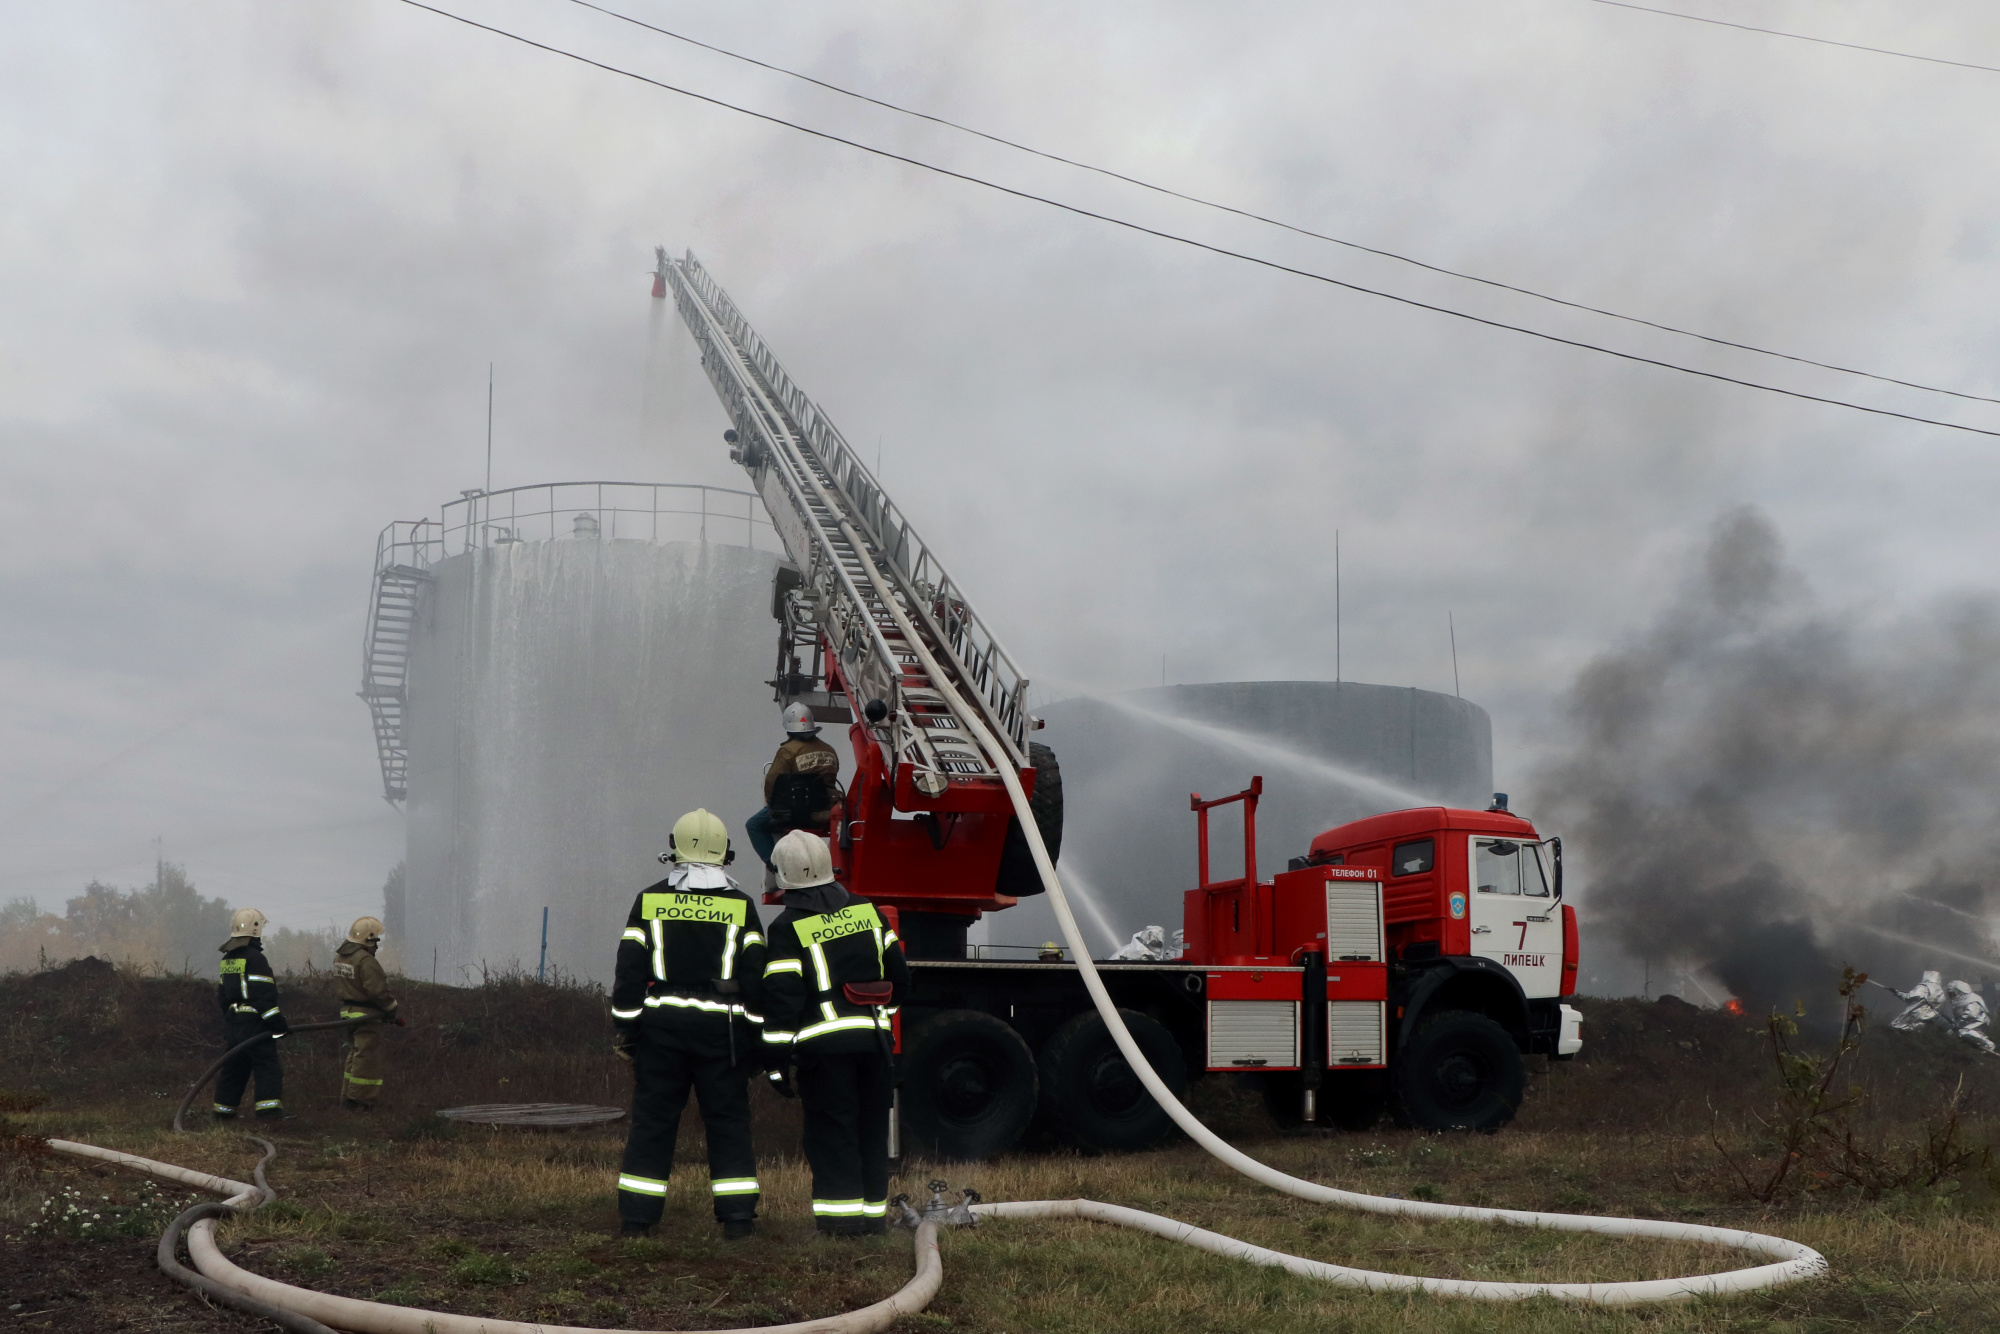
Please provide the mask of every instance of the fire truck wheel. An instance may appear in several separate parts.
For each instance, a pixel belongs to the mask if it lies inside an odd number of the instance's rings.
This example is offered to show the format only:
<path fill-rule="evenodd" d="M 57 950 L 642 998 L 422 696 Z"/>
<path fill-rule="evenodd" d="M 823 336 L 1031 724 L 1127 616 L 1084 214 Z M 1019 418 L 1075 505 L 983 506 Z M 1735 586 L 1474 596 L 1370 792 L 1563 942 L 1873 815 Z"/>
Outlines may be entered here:
<path fill-rule="evenodd" d="M 1045 1122 L 1079 1145 L 1100 1151 L 1130 1151 L 1148 1148 L 1162 1140 L 1173 1128 L 1172 1120 L 1140 1082 L 1118 1048 L 1104 1020 L 1093 1010 L 1074 1016 L 1057 1029 L 1043 1047 L 1040 1057 L 1042 1111 Z M 1119 1012 L 1151 1065 L 1178 1098 L 1187 1086 L 1185 1062 L 1178 1043 L 1166 1029 L 1143 1014 L 1123 1009 Z"/>
<path fill-rule="evenodd" d="M 1034 1115 L 1037 1104 L 1037 1073 L 1034 1055 L 1024 1039 L 1000 1019 L 980 1011 L 955 1010 L 938 1013 L 918 1025 L 904 1044 L 903 1126 L 912 1145 L 924 1153 L 947 1160 L 977 1160 L 991 1157 L 1015 1146 Z"/>
<path fill-rule="evenodd" d="M 1052 862 L 1058 859 L 1062 840 L 1064 812 L 1061 772 L 1052 749 L 1038 742 L 1029 742 L 1029 762 L 1036 772 L 1035 785 L 1029 799 L 1029 805 Z M 1002 851 L 997 887 L 998 892 L 1020 898 L 1043 894 L 1045 889 L 1017 817 L 1010 819 Z"/>
<path fill-rule="evenodd" d="M 1446 1011 L 1425 1022 L 1404 1047 L 1392 1077 L 1400 1119 L 1420 1129 L 1495 1131 L 1513 1118 L 1523 1096 L 1526 1074 L 1520 1053 L 1510 1034 L 1491 1018 L 1465 1011 Z"/>

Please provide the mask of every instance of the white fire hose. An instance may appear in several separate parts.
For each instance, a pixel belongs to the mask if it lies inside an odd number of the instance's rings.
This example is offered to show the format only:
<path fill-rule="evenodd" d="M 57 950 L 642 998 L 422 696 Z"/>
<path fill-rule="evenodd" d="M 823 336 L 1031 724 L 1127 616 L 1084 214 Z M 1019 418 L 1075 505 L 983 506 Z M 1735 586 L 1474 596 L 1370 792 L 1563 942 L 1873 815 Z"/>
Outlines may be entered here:
<path fill-rule="evenodd" d="M 568 1327 L 425 1310 L 322 1293 L 269 1279 L 238 1267 L 224 1256 L 213 1238 L 214 1219 L 202 1218 L 187 1230 L 188 1251 L 200 1275 L 252 1299 L 339 1329 L 371 1334 L 655 1334 L 659 1332 Z M 925 1221 L 915 1231 L 916 1273 L 902 1289 L 879 1303 L 837 1316 L 749 1330 L 713 1331 L 708 1334 L 877 1334 L 902 1318 L 923 1310 L 938 1291 L 943 1277 L 937 1242 L 937 1223 Z M 223 1195 L 232 1207 L 266 1202 L 276 1194 L 253 1185 L 80 1142 L 50 1139 L 47 1146 L 57 1152 L 130 1168 L 155 1177 Z"/>

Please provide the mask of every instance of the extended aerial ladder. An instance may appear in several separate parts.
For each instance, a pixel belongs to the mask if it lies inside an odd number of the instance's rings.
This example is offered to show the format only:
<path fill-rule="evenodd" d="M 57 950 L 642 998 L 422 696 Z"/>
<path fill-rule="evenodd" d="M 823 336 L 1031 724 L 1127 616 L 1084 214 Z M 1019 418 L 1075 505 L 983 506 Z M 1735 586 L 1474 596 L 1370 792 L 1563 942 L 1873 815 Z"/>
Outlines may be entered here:
<path fill-rule="evenodd" d="M 798 389 L 768 347 L 692 254 L 675 261 L 659 247 L 654 296 L 672 295 L 701 352 L 702 364 L 732 423 L 724 437 L 769 512 L 789 559 L 779 572 L 772 608 L 781 625 L 778 671 L 771 683 L 779 700 L 808 702 L 819 721 L 848 725 L 856 769 L 834 816 L 835 865 L 850 890 L 899 909 L 912 954 L 963 957 L 965 929 L 981 914 L 1041 891 L 1000 775 L 1010 766 L 1030 793 L 1044 838 L 1053 849 L 1060 839 L 1060 790 L 1049 751 L 1028 741 L 1027 681 L 938 560 L 822 411 Z M 959 707 L 977 711 L 979 727 L 969 726 Z"/>

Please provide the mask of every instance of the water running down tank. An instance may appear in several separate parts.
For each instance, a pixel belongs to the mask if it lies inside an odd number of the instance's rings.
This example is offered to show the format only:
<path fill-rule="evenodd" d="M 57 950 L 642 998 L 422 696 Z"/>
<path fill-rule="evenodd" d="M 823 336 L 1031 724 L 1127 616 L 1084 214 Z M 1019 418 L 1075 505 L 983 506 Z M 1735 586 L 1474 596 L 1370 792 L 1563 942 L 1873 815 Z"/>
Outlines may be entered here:
<path fill-rule="evenodd" d="M 734 838 L 761 801 L 761 773 L 778 733 L 768 676 L 773 631 L 767 608 L 777 544 L 752 496 L 715 488 L 584 482 L 465 497 L 426 525 L 402 525 L 378 567 L 420 572 L 409 624 L 399 736 L 406 755 L 407 883 L 398 939 L 407 970 L 443 982 L 477 982 L 485 972 L 536 964 L 543 907 L 548 907 L 548 962 L 561 974 L 602 980 L 611 963 L 603 923 L 620 919 L 635 892 L 659 877 L 658 855 L 675 816 L 697 805 L 720 811 Z"/>

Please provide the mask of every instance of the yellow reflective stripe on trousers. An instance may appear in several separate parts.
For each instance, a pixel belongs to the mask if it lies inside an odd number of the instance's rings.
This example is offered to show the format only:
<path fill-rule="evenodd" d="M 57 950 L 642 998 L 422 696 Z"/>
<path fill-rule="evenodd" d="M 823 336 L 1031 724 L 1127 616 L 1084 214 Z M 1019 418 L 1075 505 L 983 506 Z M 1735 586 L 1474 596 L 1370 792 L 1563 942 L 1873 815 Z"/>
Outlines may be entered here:
<path fill-rule="evenodd" d="M 621 1173 L 618 1178 L 618 1189 L 641 1194 L 664 1197 L 667 1190 L 667 1181 L 653 1179 Z"/>
<path fill-rule="evenodd" d="M 256 1102 L 255 1106 L 258 1111 L 281 1108 L 281 1099 L 271 1099 Z"/>
<path fill-rule="evenodd" d="M 759 1193 L 759 1184 L 757 1178 L 748 1178 L 711 1180 L 711 1190 L 713 1195 L 738 1195 Z"/>
<path fill-rule="evenodd" d="M 813 1211 L 816 1216 L 864 1216 L 866 1205 L 862 1199 L 822 1200 L 817 1198 L 812 1201 Z"/>
<path fill-rule="evenodd" d="M 367 1079 L 358 1077 L 348 1073 L 344 1073 L 343 1077 L 348 1082 L 359 1085 L 374 1086 L 379 1086 L 384 1082 L 380 1079 Z"/>
<path fill-rule="evenodd" d="M 881 1218 L 886 1216 L 887 1201 L 869 1201 L 864 1203 L 863 1213 L 865 1217 L 876 1218 Z"/>

